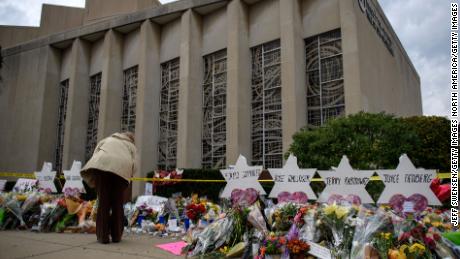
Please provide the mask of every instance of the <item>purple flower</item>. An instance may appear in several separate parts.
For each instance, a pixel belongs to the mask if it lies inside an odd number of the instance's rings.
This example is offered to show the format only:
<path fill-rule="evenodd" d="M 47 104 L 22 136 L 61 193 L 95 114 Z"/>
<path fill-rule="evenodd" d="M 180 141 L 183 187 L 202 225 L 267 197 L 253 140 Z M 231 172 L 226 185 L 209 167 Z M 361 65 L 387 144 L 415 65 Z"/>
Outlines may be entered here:
<path fill-rule="evenodd" d="M 287 239 L 290 240 L 294 239 L 298 239 L 299 235 L 299 231 L 296 224 L 292 224 L 292 225 L 287 235 Z"/>

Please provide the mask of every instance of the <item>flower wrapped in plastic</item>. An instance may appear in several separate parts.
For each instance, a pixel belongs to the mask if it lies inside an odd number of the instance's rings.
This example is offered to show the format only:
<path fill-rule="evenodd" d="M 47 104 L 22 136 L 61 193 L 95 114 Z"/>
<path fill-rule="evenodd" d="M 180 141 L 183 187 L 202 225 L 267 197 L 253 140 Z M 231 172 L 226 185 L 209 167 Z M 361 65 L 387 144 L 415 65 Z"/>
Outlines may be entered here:
<path fill-rule="evenodd" d="M 38 221 L 40 217 L 40 206 L 43 194 L 41 194 L 37 192 L 31 192 L 33 193 L 29 193 L 29 194 L 24 202 L 21 207 L 23 215 L 24 222 L 25 222 L 28 228 L 29 228 L 38 223 Z"/>
<path fill-rule="evenodd" d="M 196 239 L 191 242 L 195 243 L 193 250 L 188 254 L 191 256 L 195 256 L 200 254 L 204 254 L 211 251 L 215 250 L 220 247 L 229 242 L 232 231 L 233 225 L 233 217 L 225 217 L 214 222 L 206 227 L 201 233 L 197 234 L 195 238 Z"/>
<path fill-rule="evenodd" d="M 371 210 L 361 207 L 358 213 L 355 223 L 355 230 L 353 238 L 351 253 L 351 258 L 364 258 L 365 248 L 372 240 L 374 236 L 381 228 L 391 224 L 391 222 L 384 210 L 379 209 L 375 213 Z"/>
<path fill-rule="evenodd" d="M 268 233 L 268 228 L 267 230 L 266 222 L 261 211 L 260 206 L 257 202 L 250 207 L 249 208 L 250 211 L 247 217 L 247 221 L 255 228 L 261 232 L 265 235 Z"/>
<path fill-rule="evenodd" d="M 353 217 L 356 212 L 351 206 L 341 206 L 334 203 L 330 205 L 324 205 L 322 212 L 320 216 L 326 228 L 329 229 L 332 236 L 328 237 L 329 241 L 329 246 L 331 250 L 332 256 L 336 258 L 348 258 L 351 249 L 351 245 L 353 238 L 354 226 Z"/>
<path fill-rule="evenodd" d="M 43 203 L 40 207 L 41 207 L 40 217 L 38 223 L 31 228 L 33 229 L 31 230 L 40 232 L 43 231 L 48 223 L 51 213 L 55 208 L 57 205 L 57 203 L 55 202 L 45 202 L 47 203 Z"/>
<path fill-rule="evenodd" d="M 17 199 L 18 198 L 13 196 L 4 202 L 4 207 L 6 212 L 5 214 L 5 218 L 3 224 L 2 229 L 13 229 L 17 227 L 19 224 L 19 227 L 25 227 L 26 225 L 23 219 L 23 212 L 21 208 L 21 203 L 22 202 Z"/>
<path fill-rule="evenodd" d="M 81 232 L 94 233 L 95 233 L 96 229 L 95 226 L 96 228 L 95 220 L 94 222 L 91 218 L 91 213 L 95 202 L 94 200 L 92 201 L 86 201 L 83 203 L 83 207 L 79 210 L 77 214 L 78 220 L 78 227 L 80 228 Z"/>
<path fill-rule="evenodd" d="M 299 232 L 299 238 L 302 240 L 313 241 L 317 241 L 315 237 L 316 229 L 316 222 L 317 218 L 316 217 L 317 215 L 316 210 L 316 206 L 310 206 L 305 212 L 303 215 L 303 224 L 300 229 Z"/>
<path fill-rule="evenodd" d="M 48 217 L 48 219 L 45 223 L 43 227 L 43 232 L 48 232 L 52 231 L 56 224 L 64 217 L 67 212 L 66 204 L 64 198 L 60 198 L 56 200 L 56 205 L 51 211 Z"/>

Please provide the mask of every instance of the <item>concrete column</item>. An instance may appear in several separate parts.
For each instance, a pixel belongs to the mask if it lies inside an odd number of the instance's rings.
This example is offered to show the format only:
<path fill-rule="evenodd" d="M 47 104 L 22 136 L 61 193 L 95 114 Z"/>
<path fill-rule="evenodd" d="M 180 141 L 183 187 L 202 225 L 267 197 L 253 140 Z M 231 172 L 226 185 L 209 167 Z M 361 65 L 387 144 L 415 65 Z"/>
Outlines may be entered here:
<path fill-rule="evenodd" d="M 250 162 L 252 157 L 251 150 L 251 55 L 249 45 L 249 26 L 248 9 L 245 3 L 241 0 L 232 0 L 227 7 L 227 68 L 227 83 L 226 132 L 226 157 L 227 165 L 234 164 L 240 154 L 244 155 Z"/>
<path fill-rule="evenodd" d="M 60 71 L 60 63 L 61 55 L 60 50 L 54 48 L 50 46 L 41 47 L 40 56 L 40 62 L 39 69 L 43 69 L 43 72 L 38 74 L 38 82 L 39 88 L 43 89 L 43 102 L 40 123 L 41 121 L 38 151 L 38 156 L 36 168 L 39 169 L 45 161 L 52 162 L 54 159 L 54 154 L 57 140 L 56 135 L 56 127 L 58 120 L 59 91 Z"/>
<path fill-rule="evenodd" d="M 202 78 L 203 76 L 201 50 L 202 40 L 201 16 L 190 9 L 182 14 L 181 23 L 180 65 L 180 77 L 178 115 L 178 134 L 177 157 L 177 167 L 182 168 L 201 168 L 201 162 L 202 101 Z"/>
<path fill-rule="evenodd" d="M 161 44 L 161 27 L 153 23 L 149 20 L 145 20 L 141 26 L 140 33 L 140 56 L 138 74 L 137 102 L 136 105 L 136 128 L 135 137 L 136 141 L 138 164 L 138 171 L 136 177 L 145 177 L 148 172 L 156 168 L 156 164 L 158 155 L 159 122 L 159 106 L 161 82 L 160 50 Z M 143 193 L 144 182 L 133 182 L 133 197 Z"/>
<path fill-rule="evenodd" d="M 64 141 L 62 168 L 67 170 L 72 164 L 73 160 L 84 161 L 85 155 L 86 134 L 87 129 L 89 98 L 89 70 L 90 50 L 89 43 L 77 38 L 73 43 L 71 53 L 71 59 L 70 64 L 71 70 L 70 75 L 68 97 L 66 116 L 65 122 Z"/>
<path fill-rule="evenodd" d="M 292 135 L 306 124 L 306 98 L 305 87 L 306 83 L 305 70 L 305 48 L 304 41 L 302 37 L 302 25 L 300 4 L 299 0 L 284 0 L 280 7 L 281 56 L 281 73 L 282 95 L 282 118 L 283 140 L 283 153 L 287 152 L 292 141 Z"/>
<path fill-rule="evenodd" d="M 339 2 L 342 42 L 344 83 L 345 105 L 345 112 L 347 115 L 358 112 L 363 110 L 367 110 L 367 107 L 363 107 L 361 96 L 361 78 L 359 56 L 358 36 L 356 14 L 354 9 L 352 0 L 341 0 Z"/>
<path fill-rule="evenodd" d="M 109 30 L 105 35 L 104 40 L 102 63 L 101 91 L 99 111 L 98 132 L 98 141 L 99 141 L 115 132 L 120 131 L 121 127 L 122 102 L 123 86 L 123 69 L 122 65 L 123 39 L 122 35 L 113 30 Z"/>

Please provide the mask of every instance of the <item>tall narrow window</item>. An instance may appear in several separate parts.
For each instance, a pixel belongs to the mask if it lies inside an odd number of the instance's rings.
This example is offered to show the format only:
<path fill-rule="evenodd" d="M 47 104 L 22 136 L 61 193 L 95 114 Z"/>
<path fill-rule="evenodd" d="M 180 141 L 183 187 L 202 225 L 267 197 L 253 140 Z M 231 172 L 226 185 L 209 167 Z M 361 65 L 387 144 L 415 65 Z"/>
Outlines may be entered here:
<path fill-rule="evenodd" d="M 55 168 L 57 172 L 62 172 L 62 161 L 63 153 L 64 137 L 65 125 L 67 106 L 68 97 L 69 83 L 69 78 L 60 83 L 59 88 L 59 102 L 58 113 L 57 136 L 57 142 L 55 152 Z"/>
<path fill-rule="evenodd" d="M 305 42 L 306 46 L 306 73 L 307 123 L 310 126 L 320 126 L 327 122 L 328 119 L 340 116 L 345 113 L 344 92 L 343 69 L 342 57 L 341 34 L 340 28 L 307 39 Z"/>
<path fill-rule="evenodd" d="M 282 118 L 281 95 L 281 65 L 280 67 L 281 58 L 280 41 L 276 40 L 268 43 L 257 46 L 251 49 L 252 55 L 252 156 L 253 165 L 262 165 L 266 168 L 277 168 L 282 167 Z"/>
<path fill-rule="evenodd" d="M 96 147 L 97 141 L 98 118 L 99 114 L 100 93 L 101 85 L 101 72 L 90 77 L 90 96 L 89 107 L 87 133 L 86 145 L 85 160 L 88 161 L 91 157 L 95 147 Z"/>
<path fill-rule="evenodd" d="M 203 93 L 203 120 L 202 143 L 202 164 L 203 168 L 224 168 L 226 164 L 226 84 L 227 74 L 226 72 L 227 50 L 222 50 L 204 57 L 204 68 Z"/>
<path fill-rule="evenodd" d="M 176 167 L 177 139 L 177 128 L 178 108 L 179 86 L 179 58 L 166 62 L 161 65 L 161 81 L 162 83 L 160 97 L 160 120 L 159 149 L 158 168 L 163 169 L 173 169 Z"/>
<path fill-rule="evenodd" d="M 134 66 L 124 71 L 124 81 L 123 90 L 122 107 L 121 130 L 123 132 L 128 131 L 135 132 L 136 108 L 136 96 L 138 77 L 138 67 Z"/>

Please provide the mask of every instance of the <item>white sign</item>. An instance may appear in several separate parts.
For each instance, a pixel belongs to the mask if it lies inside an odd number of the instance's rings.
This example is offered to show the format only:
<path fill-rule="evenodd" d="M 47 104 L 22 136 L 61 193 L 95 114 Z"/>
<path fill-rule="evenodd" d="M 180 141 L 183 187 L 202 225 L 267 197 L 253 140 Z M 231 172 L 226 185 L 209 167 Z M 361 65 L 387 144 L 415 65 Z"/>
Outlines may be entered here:
<path fill-rule="evenodd" d="M 284 192 L 288 192 L 292 193 L 297 192 L 303 192 L 307 195 L 309 200 L 316 200 L 317 198 L 310 186 L 310 181 L 314 174 L 317 169 L 300 169 L 297 164 L 297 158 L 291 154 L 287 160 L 286 163 L 282 169 L 268 169 L 275 183 L 270 193 L 269 198 L 277 198 L 279 193 Z"/>
<path fill-rule="evenodd" d="M 262 166 L 248 166 L 246 158 L 244 156 L 240 155 L 233 169 L 224 169 L 220 170 L 227 183 L 221 195 L 221 198 L 230 198 L 231 194 L 234 189 L 240 189 L 245 190 L 249 188 L 253 188 L 257 191 L 262 195 L 266 194 L 264 190 L 258 181 L 258 179 L 262 171 Z"/>
<path fill-rule="evenodd" d="M 308 241 L 309 246 L 310 244 L 310 250 L 307 252 L 310 254 L 321 259 L 332 259 L 330 250 L 313 242 Z"/>
<path fill-rule="evenodd" d="M 56 171 L 52 171 L 52 163 L 48 162 L 44 162 L 42 169 L 40 172 L 34 172 L 35 176 L 38 181 L 38 187 L 44 190 L 53 192 L 53 193 L 57 192 L 54 182 Z"/>
<path fill-rule="evenodd" d="M 411 213 L 415 212 L 414 207 L 414 203 L 410 201 L 404 201 L 403 206 L 403 212 L 407 213 Z"/>
<path fill-rule="evenodd" d="M 143 195 L 153 195 L 153 184 L 151 183 L 145 183 L 145 194 Z"/>
<path fill-rule="evenodd" d="M 318 202 L 327 202 L 332 195 L 339 196 L 348 200 L 351 196 L 355 196 L 359 197 L 361 203 L 374 203 L 371 197 L 365 189 L 366 186 L 374 172 L 370 170 L 354 170 L 351 166 L 347 157 L 343 156 L 338 167 L 330 171 L 318 171 L 326 186 L 318 199 Z"/>
<path fill-rule="evenodd" d="M 0 180 L 0 192 L 3 192 L 6 184 L 7 182 L 7 180 Z"/>
<path fill-rule="evenodd" d="M 64 192 L 67 188 L 78 189 L 80 193 L 86 193 L 83 183 L 83 180 L 80 173 L 82 165 L 80 161 L 74 161 L 70 170 L 65 170 L 63 171 L 65 178 L 66 181 L 63 187 Z"/>
<path fill-rule="evenodd" d="M 436 177 L 436 170 L 428 170 L 421 168 L 416 168 L 405 153 L 399 159 L 399 164 L 397 168 L 393 170 L 377 170 L 378 174 L 385 185 L 385 188 L 378 201 L 379 204 L 385 203 L 389 203 L 392 197 L 397 194 L 403 195 L 406 199 L 415 194 L 419 194 L 424 196 L 427 199 L 428 205 L 440 205 L 442 204 L 430 188 L 431 181 Z"/>
<path fill-rule="evenodd" d="M 26 192 L 31 191 L 33 187 L 37 185 L 37 180 L 35 179 L 33 179 L 19 178 L 13 188 L 14 193 L 15 192 Z"/>
<path fill-rule="evenodd" d="M 138 207 L 144 205 L 148 207 L 153 209 L 155 211 L 161 211 L 164 206 L 164 205 L 168 200 L 168 199 L 163 197 L 150 195 L 146 195 L 142 196 L 139 196 L 136 201 L 135 206 Z"/>

